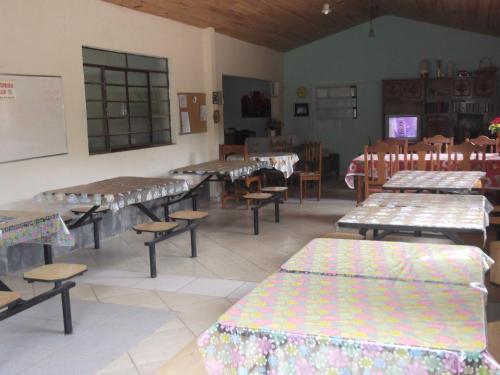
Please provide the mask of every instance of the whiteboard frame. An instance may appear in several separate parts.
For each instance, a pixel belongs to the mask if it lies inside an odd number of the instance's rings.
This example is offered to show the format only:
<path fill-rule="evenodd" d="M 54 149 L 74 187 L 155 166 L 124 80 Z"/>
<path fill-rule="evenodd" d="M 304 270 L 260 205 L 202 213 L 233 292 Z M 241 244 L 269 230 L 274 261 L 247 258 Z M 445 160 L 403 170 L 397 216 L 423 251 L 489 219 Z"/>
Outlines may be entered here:
<path fill-rule="evenodd" d="M 64 135 L 66 152 L 30 157 L 5 161 L 0 161 L 0 165 L 28 160 L 32 160 L 50 157 L 65 155 L 69 155 L 68 144 L 68 138 L 66 116 L 66 110 L 64 100 L 64 92 L 63 77 L 58 75 L 51 75 L 29 74 L 4 73 L 0 72 L 0 76 L 26 77 L 52 78 L 60 78 L 61 82 L 62 107 L 63 111 Z"/>

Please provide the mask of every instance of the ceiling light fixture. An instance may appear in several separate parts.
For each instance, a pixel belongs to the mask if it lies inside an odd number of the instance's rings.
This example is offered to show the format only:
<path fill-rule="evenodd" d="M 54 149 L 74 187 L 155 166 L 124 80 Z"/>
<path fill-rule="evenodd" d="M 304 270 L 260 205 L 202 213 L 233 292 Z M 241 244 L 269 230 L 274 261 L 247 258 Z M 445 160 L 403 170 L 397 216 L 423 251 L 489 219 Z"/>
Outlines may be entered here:
<path fill-rule="evenodd" d="M 370 14 L 369 12 L 370 19 L 369 17 L 370 23 L 370 29 L 368 35 L 368 37 L 373 38 L 375 37 L 375 32 L 373 26 L 373 21 L 375 10 L 375 8 L 373 4 L 373 0 L 371 0 L 370 5 Z"/>
<path fill-rule="evenodd" d="M 324 2 L 321 12 L 324 15 L 328 15 L 332 13 L 332 9 L 330 3 L 326 2 L 325 4 Z"/>

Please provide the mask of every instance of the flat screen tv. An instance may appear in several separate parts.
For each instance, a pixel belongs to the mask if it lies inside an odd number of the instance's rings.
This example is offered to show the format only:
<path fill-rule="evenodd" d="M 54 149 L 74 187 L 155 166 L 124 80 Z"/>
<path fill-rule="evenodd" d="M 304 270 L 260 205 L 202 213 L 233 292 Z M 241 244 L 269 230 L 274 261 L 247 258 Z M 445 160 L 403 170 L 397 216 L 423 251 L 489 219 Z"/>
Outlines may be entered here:
<path fill-rule="evenodd" d="M 421 120 L 419 115 L 387 115 L 385 118 L 385 134 L 387 138 L 406 139 L 410 141 L 420 141 L 421 125 Z"/>

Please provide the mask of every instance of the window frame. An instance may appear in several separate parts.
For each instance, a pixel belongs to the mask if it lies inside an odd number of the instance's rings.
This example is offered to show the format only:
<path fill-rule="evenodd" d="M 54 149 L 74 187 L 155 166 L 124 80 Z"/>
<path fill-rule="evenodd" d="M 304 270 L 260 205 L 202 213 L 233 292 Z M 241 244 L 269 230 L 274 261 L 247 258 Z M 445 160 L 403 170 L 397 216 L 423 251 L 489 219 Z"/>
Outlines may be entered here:
<path fill-rule="evenodd" d="M 82 62 L 83 70 L 87 67 L 99 69 L 99 82 L 87 81 L 84 73 L 84 87 L 86 92 L 87 86 L 94 86 L 100 88 L 100 99 L 89 99 L 85 91 L 85 103 L 102 103 L 102 117 L 89 117 L 88 111 L 86 115 L 88 133 L 87 134 L 89 155 L 95 155 L 104 154 L 156 147 L 160 147 L 173 144 L 172 135 L 170 85 L 168 59 L 150 56 L 114 51 L 82 46 L 82 56 L 84 49 L 88 49 L 106 52 L 123 54 L 125 59 L 125 67 L 121 67 L 102 64 Z M 161 70 L 134 68 L 129 67 L 129 59 L 130 55 L 135 56 L 164 60 L 166 70 Z M 132 116 L 130 111 L 131 103 L 148 103 L 148 115 L 140 116 L 141 115 Z M 117 120 L 126 119 L 128 132 L 111 133 L 110 120 Z M 147 88 L 147 100 L 130 100 L 129 88 Z M 108 103 L 121 103 L 125 105 L 126 115 L 120 116 L 111 116 L 108 107 Z M 125 98 L 121 100 L 115 99 L 108 99 L 108 87 L 123 87 L 125 91 Z M 124 72 L 124 83 L 107 83 L 106 76 L 107 71 Z M 129 85 L 129 73 L 144 73 L 147 81 L 145 85 Z M 132 131 L 132 123 L 135 118 L 148 119 L 149 130 Z M 102 132 L 98 134 L 90 134 L 89 127 L 89 120 L 99 120 L 103 122 Z M 115 136 L 128 136 L 128 146 L 111 147 L 111 139 Z M 166 81 L 164 85 L 151 85 L 151 74 L 160 74 L 165 75 Z M 134 134 L 148 135 L 148 142 L 138 145 L 132 145 L 132 138 Z M 104 150 L 92 150 L 90 142 L 92 138 L 104 139 Z M 154 115 L 152 108 L 153 103 L 163 103 L 167 106 L 165 114 Z M 155 89 L 166 89 L 167 97 L 163 99 L 154 100 L 151 92 Z M 154 133 L 168 133 L 168 142 L 154 143 Z M 154 130 L 154 118 L 166 119 L 168 127 Z"/>

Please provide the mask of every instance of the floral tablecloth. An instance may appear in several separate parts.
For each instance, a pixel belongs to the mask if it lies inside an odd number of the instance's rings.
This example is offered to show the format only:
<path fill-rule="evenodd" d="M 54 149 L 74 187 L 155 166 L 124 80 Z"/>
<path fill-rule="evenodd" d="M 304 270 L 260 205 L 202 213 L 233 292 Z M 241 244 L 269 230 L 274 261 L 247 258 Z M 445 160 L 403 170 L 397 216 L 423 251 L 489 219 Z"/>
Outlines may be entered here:
<path fill-rule="evenodd" d="M 344 216 L 337 222 L 338 226 L 357 228 L 373 228 L 378 225 L 380 229 L 418 230 L 458 232 L 481 232 L 485 234 L 488 225 L 487 216 L 482 206 L 467 205 L 467 207 L 460 205 L 416 207 L 408 206 L 403 207 L 373 206 L 359 206 Z"/>
<path fill-rule="evenodd" d="M 485 179 L 485 187 L 489 189 L 500 189 L 500 156 L 496 153 L 488 153 L 486 156 L 485 166 L 486 170 L 484 171 L 486 174 Z M 349 188 L 354 189 L 355 187 L 355 176 L 364 176 L 364 156 L 360 155 L 351 161 L 347 170 L 345 180 L 346 183 Z M 448 170 L 448 154 L 440 154 L 440 170 Z M 482 162 L 474 160 L 475 155 L 473 155 L 472 165 L 473 169 L 480 169 Z M 399 155 L 400 164 L 400 168 L 402 168 L 404 159 L 402 155 Z"/>
<path fill-rule="evenodd" d="M 310 273 L 334 276 L 339 276 L 373 278 L 382 278 L 398 280 L 431 282 L 455 284 L 472 285 L 482 288 L 484 284 L 484 274 L 494 262 L 478 247 L 440 244 L 373 241 L 343 240 L 322 238 L 313 240 L 281 266 L 281 270 L 287 272 Z"/>
<path fill-rule="evenodd" d="M 249 159 L 254 161 L 258 161 L 263 163 L 263 168 L 271 169 L 275 169 L 283 173 L 283 174 L 287 179 L 291 177 L 294 172 L 294 166 L 299 160 L 298 155 L 294 153 L 274 152 L 268 152 L 264 153 L 253 153 L 249 154 Z M 232 155 L 228 157 L 228 160 L 243 160 L 243 155 Z"/>
<path fill-rule="evenodd" d="M 53 202 L 58 201 L 73 204 L 98 205 L 96 206 L 106 205 L 113 211 L 117 211 L 125 206 L 148 201 L 168 196 L 177 195 L 189 190 L 188 182 L 182 179 L 170 178 L 123 177 L 118 177 L 87 184 L 69 187 L 45 192 L 38 195 L 35 199 L 39 201 Z"/>
<path fill-rule="evenodd" d="M 398 172 L 387 181 L 383 186 L 384 189 L 391 189 L 395 190 L 402 189 L 408 189 L 450 191 L 471 191 L 478 181 L 485 176 L 485 172 L 479 171 L 416 171 L 406 170 Z"/>
<path fill-rule="evenodd" d="M 0 248 L 7 247 L 22 243 L 40 243 L 64 246 L 70 246 L 74 245 L 74 239 L 67 228 L 59 214 L 55 213 L 26 212 L 22 211 L 0 211 Z"/>
<path fill-rule="evenodd" d="M 176 174 L 181 174 L 212 175 L 227 176 L 233 181 L 240 178 L 248 176 L 261 169 L 264 168 L 264 163 L 256 161 L 232 160 L 214 160 L 212 161 L 190 165 L 172 170 L 171 173 Z"/>
<path fill-rule="evenodd" d="M 198 340 L 208 374 L 281 374 L 286 375 L 347 374 L 500 374 L 500 367 L 486 350 L 484 296 L 482 292 L 469 286 L 402 281 L 343 277 L 281 272 L 271 276 L 219 318 L 216 324 L 203 333 Z"/>

